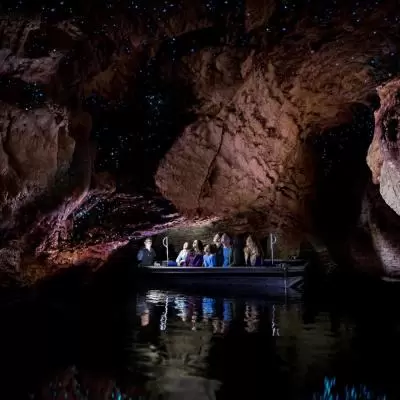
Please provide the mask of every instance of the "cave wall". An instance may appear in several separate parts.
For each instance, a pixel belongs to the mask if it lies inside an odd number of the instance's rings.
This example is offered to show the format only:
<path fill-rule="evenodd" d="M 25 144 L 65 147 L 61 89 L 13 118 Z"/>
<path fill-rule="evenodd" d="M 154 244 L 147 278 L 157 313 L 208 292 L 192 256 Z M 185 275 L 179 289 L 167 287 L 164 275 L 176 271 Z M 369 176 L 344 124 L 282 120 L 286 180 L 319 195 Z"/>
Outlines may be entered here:
<path fill-rule="evenodd" d="M 399 81 L 395 79 L 387 84 L 380 86 L 377 91 L 380 98 L 380 106 L 374 113 L 375 121 L 374 136 L 368 152 L 367 162 L 372 174 L 372 181 L 366 191 L 363 206 L 363 217 L 361 221 L 364 234 L 372 244 L 375 254 L 370 257 L 370 264 L 378 265 L 383 274 L 390 277 L 398 277 L 400 269 L 400 250 L 398 236 L 400 220 L 399 215 L 399 174 L 400 170 L 399 157 L 399 127 L 398 123 L 399 103 Z M 364 262 L 358 262 L 360 266 L 367 264 Z M 356 255 L 355 259 L 360 260 Z"/>
<path fill-rule="evenodd" d="M 186 213 L 206 216 L 221 215 L 235 226 L 241 225 L 244 232 L 250 227 L 258 232 L 278 231 L 281 235 L 294 230 L 300 235 L 306 231 L 323 236 L 336 260 L 348 266 L 359 264 L 360 258 L 353 255 L 354 237 L 360 218 L 362 199 L 370 178 L 366 163 L 367 149 L 372 137 L 372 113 L 375 109 L 375 135 L 371 146 L 381 152 L 385 148 L 376 138 L 381 114 L 386 106 L 382 87 L 378 89 L 379 101 L 375 89 L 382 82 L 391 81 L 399 70 L 397 48 L 393 40 L 396 28 L 388 28 L 389 10 L 393 3 L 388 2 L 384 14 L 365 13 L 363 20 L 367 25 L 356 25 L 342 14 L 333 14 L 325 25 L 332 29 L 329 34 L 323 33 L 306 17 L 292 27 L 291 35 L 284 35 L 278 45 L 269 47 L 267 51 L 247 54 L 225 65 L 218 62 L 224 52 L 227 59 L 231 56 L 225 49 L 215 48 L 213 59 L 209 57 L 210 50 L 188 57 L 186 64 L 191 65 L 195 91 L 201 100 L 197 121 L 187 127 L 161 162 L 156 177 L 156 182 L 162 193 Z M 378 241 L 377 230 L 368 224 L 369 240 L 364 242 L 365 252 L 375 255 L 361 262 L 368 270 L 386 274 L 398 267 L 394 257 L 385 257 L 382 252 L 398 254 L 392 243 Z M 386 177 L 380 185 L 383 197 L 393 207 L 397 200 L 397 173 L 395 167 L 398 157 L 391 138 L 391 163 L 371 167 Z M 335 154 L 327 154 L 308 144 L 323 135 L 332 141 L 325 146 L 340 148 Z M 334 181 L 330 177 L 320 178 L 324 163 L 333 164 Z M 209 70 L 217 69 L 220 76 L 217 84 L 210 84 Z M 223 83 L 226 76 L 233 77 L 228 89 Z M 342 130 L 347 130 L 347 138 L 342 142 Z M 356 116 L 364 106 L 364 116 Z M 391 109 L 395 102 L 391 96 Z M 382 35 L 383 29 L 390 34 Z"/>
<path fill-rule="evenodd" d="M 234 211 L 238 214 L 258 213 L 260 218 L 266 212 L 269 218 L 262 222 L 272 224 L 277 213 L 285 215 L 293 224 L 304 215 L 303 205 L 312 184 L 312 179 L 307 179 L 308 167 L 303 147 L 298 139 L 300 130 L 291 114 L 290 105 L 279 90 L 265 82 L 266 77 L 255 72 L 235 94 L 229 106 L 225 107 L 213 118 L 201 118 L 194 124 L 188 127 L 161 163 L 156 178 L 157 184 L 163 193 L 174 201 L 178 208 L 186 212 L 195 211 L 205 215 L 217 214 L 229 217 Z"/>
<path fill-rule="evenodd" d="M 400 143 L 399 126 L 400 93 L 399 89 L 400 81 L 396 79 L 389 83 L 378 88 L 381 104 L 380 108 L 375 113 L 375 134 L 369 150 L 368 159 L 367 160 L 373 174 L 373 182 L 379 185 L 381 195 L 385 202 L 400 216 L 400 205 L 399 201 L 400 187 L 400 162 L 399 143 Z"/>
<path fill-rule="evenodd" d="M 376 86 L 378 82 L 392 79 L 393 59 L 397 58 L 395 46 L 390 34 L 384 36 L 378 33 L 383 28 L 392 32 L 387 23 L 371 11 L 364 15 L 363 24 L 355 25 L 353 19 L 346 19 L 343 9 L 333 11 L 322 26 L 316 26 L 308 15 L 297 21 L 287 21 L 289 34 L 283 34 L 277 43 L 269 44 L 262 50 L 246 52 L 240 57 L 232 58 L 230 50 L 218 47 L 201 51 L 184 58 L 186 79 L 192 79 L 195 92 L 201 102 L 196 123 L 188 125 L 161 162 L 156 177 L 156 183 L 163 194 L 185 213 L 205 215 L 221 215 L 226 218 L 246 218 L 250 226 L 257 230 L 302 230 L 310 228 L 310 204 L 315 195 L 315 181 L 316 172 L 315 158 L 307 143 L 309 137 L 352 121 L 354 107 L 358 104 L 374 107 Z M 393 5 L 387 2 L 385 15 Z M 323 19 L 316 10 L 315 20 Z M 325 30 L 328 26 L 330 30 L 328 35 Z M 209 75 L 219 78 L 212 80 Z M 231 60 L 224 64 L 221 60 Z"/>
<path fill-rule="evenodd" d="M 25 110 L 2 102 L 0 106 L 1 134 L 0 157 L 1 168 L 0 188 L 1 196 L 0 203 L 1 211 L 0 218 L 2 227 L 6 227 L 22 205 L 30 201 L 53 184 L 58 174 L 65 173 L 71 163 L 75 145 L 74 140 L 69 136 L 68 115 L 65 109 L 53 107 Z"/>
<path fill-rule="evenodd" d="M 344 167 L 337 168 L 336 186 L 327 184 L 320 175 L 322 151 L 311 144 L 319 137 L 332 137 L 332 145 L 336 145 L 343 129 L 357 119 L 358 108 L 375 110 L 375 130 L 368 158 L 374 184 L 379 184 L 380 195 L 398 215 L 398 159 L 397 93 L 399 72 L 397 6 L 394 1 L 372 2 L 338 1 L 328 7 L 319 2 L 263 0 L 201 2 L 178 1 L 167 9 L 155 0 L 134 9 L 123 2 L 113 5 L 87 2 L 70 11 L 60 4 L 54 9 L 31 3 L 29 13 L 4 3 L 0 20 L 0 120 L 1 131 L 0 158 L 1 261 L 10 271 L 29 270 L 34 259 L 47 264 L 45 275 L 58 268 L 92 260 L 97 265 L 130 240 L 180 226 L 190 230 L 197 218 L 219 221 L 218 230 L 232 233 L 253 232 L 262 237 L 271 232 L 281 235 L 283 243 L 295 243 L 304 232 L 312 233 L 349 231 L 343 244 L 351 260 L 353 231 L 363 227 L 382 270 L 391 274 L 397 248 L 380 224 L 361 217 L 362 185 L 368 183 L 365 160 L 365 138 L 346 147 L 348 161 L 355 152 L 351 177 L 358 187 L 354 191 Z M 353 199 L 346 218 L 337 211 L 338 204 L 319 195 L 324 185 L 332 194 L 345 193 Z M 376 107 L 376 88 L 382 105 Z M 336 202 L 346 206 L 345 195 Z M 325 239 L 335 242 L 340 234 Z"/>

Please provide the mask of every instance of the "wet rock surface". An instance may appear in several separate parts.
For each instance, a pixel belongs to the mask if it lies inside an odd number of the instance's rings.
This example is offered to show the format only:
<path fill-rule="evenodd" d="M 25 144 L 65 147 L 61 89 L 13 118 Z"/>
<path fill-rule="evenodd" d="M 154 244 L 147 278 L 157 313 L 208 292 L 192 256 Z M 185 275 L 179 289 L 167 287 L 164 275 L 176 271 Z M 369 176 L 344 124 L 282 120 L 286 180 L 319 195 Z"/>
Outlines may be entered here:
<path fill-rule="evenodd" d="M 399 215 L 398 93 L 399 73 L 397 6 L 395 1 L 368 2 L 339 1 L 323 7 L 319 2 L 284 2 L 268 0 L 193 2 L 181 1 L 166 5 L 154 0 L 144 4 L 91 4 L 50 8 L 28 2 L 23 11 L 4 3 L 0 23 L 0 179 L 1 279 L 4 284 L 33 282 L 66 267 L 90 262 L 97 269 L 110 255 L 133 239 L 179 227 L 189 229 L 200 218 L 229 226 L 232 232 L 255 232 L 262 238 L 271 231 L 300 236 L 305 233 L 322 236 L 339 259 L 365 266 L 368 261 L 356 248 L 363 242 L 364 253 L 374 255 L 376 262 L 369 270 L 392 276 L 399 270 L 396 228 Z M 329 167 L 331 173 L 320 172 Z"/>

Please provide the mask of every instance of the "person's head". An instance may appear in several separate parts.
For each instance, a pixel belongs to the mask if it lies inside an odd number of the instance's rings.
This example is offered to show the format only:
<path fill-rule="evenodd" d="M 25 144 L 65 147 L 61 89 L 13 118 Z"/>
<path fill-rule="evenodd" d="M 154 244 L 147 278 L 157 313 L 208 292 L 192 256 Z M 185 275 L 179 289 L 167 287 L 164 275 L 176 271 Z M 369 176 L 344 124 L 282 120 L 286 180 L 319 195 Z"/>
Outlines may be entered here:
<path fill-rule="evenodd" d="M 194 240 L 193 244 L 193 248 L 195 252 L 203 252 L 204 247 L 203 244 L 200 240 Z"/>
<path fill-rule="evenodd" d="M 186 242 L 183 244 L 183 250 L 188 250 L 189 248 L 189 244 L 190 243 Z"/>
<path fill-rule="evenodd" d="M 225 247 L 229 247 L 231 243 L 231 241 L 228 235 L 224 233 L 221 237 L 221 244 Z"/>
<path fill-rule="evenodd" d="M 209 244 L 205 246 L 204 251 L 206 254 L 210 254 L 211 252 L 211 247 Z"/>
<path fill-rule="evenodd" d="M 214 236 L 213 241 L 213 242 L 217 248 L 221 246 L 221 237 L 219 233 L 218 233 Z"/>
<path fill-rule="evenodd" d="M 150 249 L 152 246 L 152 239 L 150 238 L 146 238 L 144 242 L 145 247 L 146 249 Z"/>
<path fill-rule="evenodd" d="M 145 326 L 149 325 L 150 319 L 150 313 L 148 309 L 147 309 L 141 314 L 140 319 L 141 317 L 141 326 Z"/>

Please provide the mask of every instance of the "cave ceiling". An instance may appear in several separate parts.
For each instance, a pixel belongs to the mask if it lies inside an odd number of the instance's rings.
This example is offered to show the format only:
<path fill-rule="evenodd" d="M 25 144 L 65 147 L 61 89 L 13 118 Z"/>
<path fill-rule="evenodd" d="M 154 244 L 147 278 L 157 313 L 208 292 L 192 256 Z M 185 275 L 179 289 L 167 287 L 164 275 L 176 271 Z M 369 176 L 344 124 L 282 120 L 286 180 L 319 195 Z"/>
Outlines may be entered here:
<path fill-rule="evenodd" d="M 345 240 L 355 261 L 361 259 L 349 244 L 358 228 L 368 231 L 372 251 L 381 270 L 394 263 L 393 239 L 382 239 L 382 229 L 374 215 L 384 208 L 396 221 L 400 211 L 399 127 L 400 46 L 398 5 L 396 1 L 352 1 L 228 0 L 135 1 L 39 2 L 2 2 L 0 9 L 0 228 L 2 233 L 0 258 L 5 276 L 30 275 L 32 263 L 47 263 L 50 269 L 92 260 L 96 265 L 132 239 L 191 224 L 213 223 L 214 229 L 230 227 L 233 232 L 253 231 L 265 236 L 269 231 L 300 232 L 335 240 Z M 384 245 L 390 250 L 376 251 Z"/>

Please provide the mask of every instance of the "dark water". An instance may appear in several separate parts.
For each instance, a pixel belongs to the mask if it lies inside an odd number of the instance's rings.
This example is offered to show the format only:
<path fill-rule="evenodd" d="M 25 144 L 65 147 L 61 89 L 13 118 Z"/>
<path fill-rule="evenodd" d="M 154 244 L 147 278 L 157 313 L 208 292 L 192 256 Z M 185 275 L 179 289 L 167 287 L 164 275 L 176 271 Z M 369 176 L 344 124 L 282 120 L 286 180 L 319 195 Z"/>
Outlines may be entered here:
<path fill-rule="evenodd" d="M 339 305 L 334 301 L 328 304 L 317 298 L 305 301 L 287 298 L 258 300 L 194 296 L 155 290 L 139 293 L 107 292 L 106 287 L 95 294 L 83 294 L 76 288 L 64 293 L 54 292 L 29 303 L 1 308 L 0 358 L 1 374 L 0 399 L 233 399 L 400 399 L 400 320 L 396 303 L 379 302 L 359 299 L 353 307 L 350 299 Z"/>

